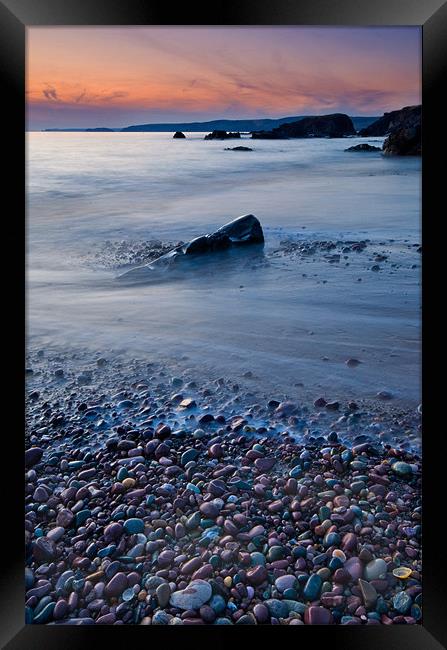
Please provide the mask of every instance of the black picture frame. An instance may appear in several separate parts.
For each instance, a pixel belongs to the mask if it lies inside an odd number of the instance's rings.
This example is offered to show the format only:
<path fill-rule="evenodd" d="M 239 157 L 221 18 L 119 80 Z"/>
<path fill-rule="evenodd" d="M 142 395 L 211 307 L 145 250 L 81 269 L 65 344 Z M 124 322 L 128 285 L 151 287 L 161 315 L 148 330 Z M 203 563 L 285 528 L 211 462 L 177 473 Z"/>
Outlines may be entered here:
<path fill-rule="evenodd" d="M 440 97 L 447 78 L 447 4 L 441 0 L 277 0 L 222 0 L 206 5 L 185 3 L 174 9 L 170 4 L 135 0 L 0 0 L 0 59 L 4 112 L 3 125 L 4 199 L 11 198 L 11 207 L 4 212 L 3 227 L 4 242 L 17 248 L 7 268 L 8 277 L 17 280 L 15 284 L 5 280 L 4 292 L 6 343 L 3 350 L 8 381 L 6 413 L 11 419 L 11 426 L 1 436 L 8 441 L 1 446 L 1 466 L 8 465 L 10 478 L 0 478 L 5 491 L 0 502 L 3 541 L 6 542 L 0 565 L 0 644 L 8 650 L 61 649 L 108 647 L 128 647 L 132 644 L 163 644 L 169 648 L 191 643 L 241 647 L 250 642 L 267 647 L 274 643 L 305 644 L 311 648 L 323 642 L 329 647 L 352 648 L 439 650 L 446 639 L 445 610 L 445 534 L 440 526 L 443 518 L 442 496 L 445 504 L 442 475 L 446 468 L 446 456 L 439 452 L 440 439 L 446 435 L 435 419 L 442 400 L 440 389 L 431 375 L 431 365 L 439 358 L 433 335 L 438 319 L 433 309 L 443 256 L 438 233 L 444 202 L 441 164 L 437 153 L 445 151 L 442 130 L 444 107 Z M 89 627 L 71 626 L 28 626 L 24 625 L 23 468 L 22 406 L 23 374 L 19 359 L 23 359 L 24 285 L 22 247 L 26 232 L 21 214 L 24 209 L 25 129 L 25 28 L 34 25 L 386 25 L 421 25 L 423 37 L 423 170 L 422 230 L 424 243 L 423 268 L 423 427 L 423 513 L 424 591 L 423 626 L 372 626 L 367 629 L 354 626 L 312 627 L 304 626 L 294 633 L 290 626 L 263 628 L 228 627 L 150 628 L 120 626 Z M 11 308 L 19 300 L 19 308 Z"/>

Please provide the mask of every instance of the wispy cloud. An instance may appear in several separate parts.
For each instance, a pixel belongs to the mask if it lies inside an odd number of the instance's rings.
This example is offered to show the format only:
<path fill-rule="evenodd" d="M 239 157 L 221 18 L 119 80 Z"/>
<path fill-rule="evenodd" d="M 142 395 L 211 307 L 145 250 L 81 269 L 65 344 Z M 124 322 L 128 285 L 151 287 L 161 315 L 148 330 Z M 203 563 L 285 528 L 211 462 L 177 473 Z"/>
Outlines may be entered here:
<path fill-rule="evenodd" d="M 59 102 L 60 100 L 56 88 L 55 88 L 51 86 L 48 87 L 43 89 L 42 93 L 46 99 L 52 102 L 55 101 L 55 102 Z"/>

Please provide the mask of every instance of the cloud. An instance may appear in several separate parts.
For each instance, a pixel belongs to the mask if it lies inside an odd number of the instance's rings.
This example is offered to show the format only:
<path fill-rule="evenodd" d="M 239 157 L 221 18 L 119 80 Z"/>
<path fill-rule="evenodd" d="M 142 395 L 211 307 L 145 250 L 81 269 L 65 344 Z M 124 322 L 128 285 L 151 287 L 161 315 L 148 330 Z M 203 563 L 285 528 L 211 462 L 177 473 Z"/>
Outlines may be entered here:
<path fill-rule="evenodd" d="M 61 100 L 58 96 L 57 89 L 52 86 L 48 86 L 48 88 L 47 88 L 42 91 L 45 98 L 49 100 L 50 101 L 54 101 L 58 102 Z"/>

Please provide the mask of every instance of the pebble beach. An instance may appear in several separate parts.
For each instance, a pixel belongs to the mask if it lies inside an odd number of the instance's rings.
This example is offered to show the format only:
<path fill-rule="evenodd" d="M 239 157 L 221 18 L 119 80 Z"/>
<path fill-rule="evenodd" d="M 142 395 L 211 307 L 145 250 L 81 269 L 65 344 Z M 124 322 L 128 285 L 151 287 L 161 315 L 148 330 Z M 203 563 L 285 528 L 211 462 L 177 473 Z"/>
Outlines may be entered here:
<path fill-rule="evenodd" d="M 26 622 L 34 624 L 119 625 L 376 625 L 415 624 L 421 622 L 421 408 L 404 408 L 384 392 L 372 400 L 332 399 L 331 394 L 317 395 L 311 401 L 284 399 L 284 395 L 257 394 L 248 371 L 239 377 L 211 377 L 171 371 L 168 364 L 77 350 L 30 350 L 27 360 L 27 412 L 25 468 Z"/>

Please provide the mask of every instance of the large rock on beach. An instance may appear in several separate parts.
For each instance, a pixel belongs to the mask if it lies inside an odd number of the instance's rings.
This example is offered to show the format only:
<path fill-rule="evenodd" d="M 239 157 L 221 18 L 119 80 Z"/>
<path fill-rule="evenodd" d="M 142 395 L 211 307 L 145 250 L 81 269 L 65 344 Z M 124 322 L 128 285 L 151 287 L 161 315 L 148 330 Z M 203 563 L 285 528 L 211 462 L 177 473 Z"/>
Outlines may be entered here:
<path fill-rule="evenodd" d="M 239 247 L 254 244 L 264 244 L 264 236 L 262 227 L 258 219 L 253 214 L 248 214 L 239 217 L 219 228 L 215 232 L 197 237 L 184 244 L 180 245 L 148 264 L 128 271 L 118 277 L 128 280 L 137 279 L 141 277 L 147 277 L 147 271 L 177 267 L 178 263 L 184 259 L 225 250 L 234 247 Z"/>
<path fill-rule="evenodd" d="M 179 131 L 178 131 L 174 133 L 173 138 L 176 139 L 185 139 L 186 137 L 183 132 Z"/>

